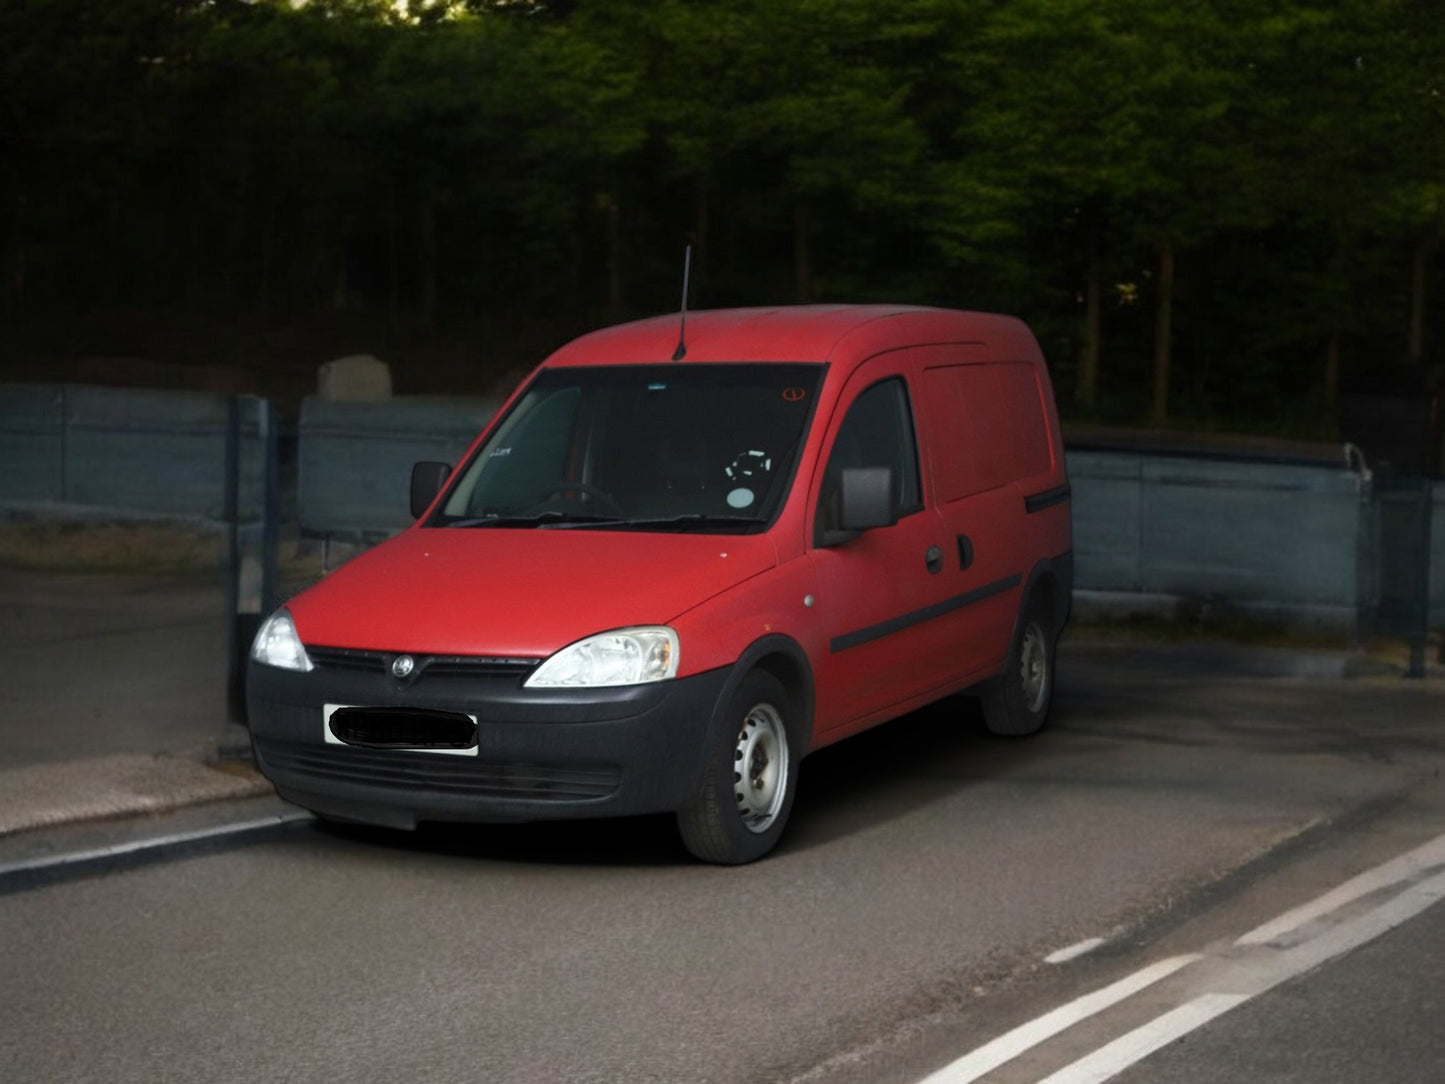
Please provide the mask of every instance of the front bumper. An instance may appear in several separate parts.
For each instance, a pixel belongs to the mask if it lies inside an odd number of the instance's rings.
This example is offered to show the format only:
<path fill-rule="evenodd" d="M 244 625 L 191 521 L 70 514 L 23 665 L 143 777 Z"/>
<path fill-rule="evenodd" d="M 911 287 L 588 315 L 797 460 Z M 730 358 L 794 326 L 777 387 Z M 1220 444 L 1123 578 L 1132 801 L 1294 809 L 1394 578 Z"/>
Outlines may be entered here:
<path fill-rule="evenodd" d="M 246 689 L 249 724 L 258 767 L 284 798 L 326 817 L 408 829 L 423 820 L 497 822 L 614 816 L 675 810 L 688 802 L 700 784 L 707 729 L 728 673 L 726 669 L 654 684 L 586 690 L 523 689 L 524 673 L 422 667 L 417 679 L 405 683 L 392 678 L 384 667 L 326 666 L 301 674 L 248 662 Z M 325 705 L 434 709 L 477 716 L 477 755 L 467 756 L 412 750 L 362 748 L 326 742 L 323 720 Z"/>

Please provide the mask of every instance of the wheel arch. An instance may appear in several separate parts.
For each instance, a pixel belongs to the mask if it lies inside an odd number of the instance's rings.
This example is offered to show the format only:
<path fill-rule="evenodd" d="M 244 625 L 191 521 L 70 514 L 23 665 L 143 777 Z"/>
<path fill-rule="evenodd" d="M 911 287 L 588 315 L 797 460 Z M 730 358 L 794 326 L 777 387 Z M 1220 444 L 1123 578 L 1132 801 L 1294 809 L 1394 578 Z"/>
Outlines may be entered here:
<path fill-rule="evenodd" d="M 778 680 L 792 697 L 789 725 L 795 753 L 800 757 L 811 751 L 815 697 L 813 673 L 806 652 L 797 641 L 786 635 L 774 634 L 757 639 L 741 653 L 718 696 L 714 722 L 748 674 L 755 670 L 767 672 Z"/>
<path fill-rule="evenodd" d="M 1014 638 L 1018 634 L 1025 616 L 1035 605 L 1044 607 L 1049 617 L 1050 631 L 1055 638 L 1060 633 L 1068 619 L 1072 606 L 1073 574 L 1072 553 L 1056 558 L 1039 560 L 1032 568 L 1026 581 L 1014 625 Z"/>

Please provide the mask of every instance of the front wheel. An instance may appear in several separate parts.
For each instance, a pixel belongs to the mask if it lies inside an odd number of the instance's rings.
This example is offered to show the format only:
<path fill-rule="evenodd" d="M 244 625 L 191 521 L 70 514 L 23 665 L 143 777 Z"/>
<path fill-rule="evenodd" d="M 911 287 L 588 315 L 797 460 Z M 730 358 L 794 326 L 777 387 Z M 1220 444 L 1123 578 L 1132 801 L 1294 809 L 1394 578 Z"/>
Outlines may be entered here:
<path fill-rule="evenodd" d="M 790 730 L 793 708 L 788 692 L 778 679 L 761 670 L 748 673 L 730 700 L 721 719 L 722 725 L 710 735 L 702 784 L 694 800 L 676 814 L 683 843 L 692 854 L 702 860 L 724 864 L 740 864 L 756 860 L 771 851 L 781 836 L 793 803 L 798 765 Z"/>
<path fill-rule="evenodd" d="M 1018 737 L 1034 734 L 1043 727 L 1051 705 L 1054 685 L 1056 634 L 1046 609 L 1032 603 L 1023 617 L 1008 655 L 1003 672 L 984 687 L 980 695 L 986 728 L 994 735 Z"/>

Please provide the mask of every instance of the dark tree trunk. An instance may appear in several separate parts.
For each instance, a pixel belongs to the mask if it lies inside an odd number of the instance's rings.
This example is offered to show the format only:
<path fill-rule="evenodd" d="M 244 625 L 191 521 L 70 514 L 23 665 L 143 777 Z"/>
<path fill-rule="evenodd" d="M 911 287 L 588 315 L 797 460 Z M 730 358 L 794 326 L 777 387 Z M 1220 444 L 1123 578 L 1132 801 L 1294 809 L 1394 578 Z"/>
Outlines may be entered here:
<path fill-rule="evenodd" d="M 388 318 L 390 328 L 394 334 L 400 327 L 401 313 L 401 245 L 399 215 L 399 196 L 396 188 L 393 184 L 390 198 L 387 230 Z"/>
<path fill-rule="evenodd" d="M 1161 247 L 1159 255 L 1159 280 L 1157 297 L 1151 411 L 1151 423 L 1156 427 L 1163 427 L 1168 422 L 1171 367 L 1171 338 L 1172 304 L 1175 276 L 1175 259 L 1173 247 L 1166 244 Z"/>
<path fill-rule="evenodd" d="M 1085 302 L 1085 336 L 1076 391 L 1076 401 L 1086 409 L 1092 409 L 1097 401 L 1098 382 L 1102 332 L 1102 271 L 1097 263 L 1091 263 L 1088 271 Z"/>
<path fill-rule="evenodd" d="M 1325 408 L 1329 415 L 1333 415 L 1338 405 L 1340 374 L 1340 337 L 1338 333 L 1333 333 L 1326 344 L 1324 371 L 1324 398 Z"/>
<path fill-rule="evenodd" d="M 1413 364 L 1423 363 L 1425 352 L 1426 318 L 1426 299 L 1428 279 L 1428 266 L 1436 247 L 1436 240 L 1430 237 L 1417 245 L 1413 257 L 1410 320 L 1407 349 L 1407 360 Z"/>
<path fill-rule="evenodd" d="M 418 247 L 419 295 L 418 318 L 419 326 L 426 331 L 432 331 L 436 325 L 438 300 L 438 254 L 436 208 L 431 192 L 424 187 L 419 195 L 418 212 Z"/>
<path fill-rule="evenodd" d="M 619 187 L 614 180 L 605 205 L 606 223 L 606 300 L 609 311 L 615 314 L 620 312 L 623 301 L 620 205 Z"/>
<path fill-rule="evenodd" d="M 704 273 L 707 265 L 706 260 L 709 245 L 711 210 L 711 202 L 709 189 L 705 179 L 699 178 L 693 230 L 692 279 L 694 284 L 699 283 L 701 278 L 700 272 Z M 700 296 L 695 285 L 693 291 L 694 297 Z"/>
<path fill-rule="evenodd" d="M 796 300 L 802 304 L 812 301 L 813 291 L 809 237 L 809 216 L 807 207 L 800 202 L 795 206 L 794 223 L 794 263 Z"/>

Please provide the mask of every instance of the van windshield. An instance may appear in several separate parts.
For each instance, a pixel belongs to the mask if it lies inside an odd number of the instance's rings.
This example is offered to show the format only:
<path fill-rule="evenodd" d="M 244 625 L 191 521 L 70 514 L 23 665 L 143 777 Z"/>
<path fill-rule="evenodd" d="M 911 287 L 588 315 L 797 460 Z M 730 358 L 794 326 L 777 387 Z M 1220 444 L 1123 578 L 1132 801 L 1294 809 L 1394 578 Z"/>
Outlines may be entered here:
<path fill-rule="evenodd" d="M 563 368 L 542 371 L 452 483 L 432 526 L 489 527 L 493 526 L 749 532 L 765 529 L 780 508 L 792 479 L 825 366 L 821 364 L 681 364 Z"/>

